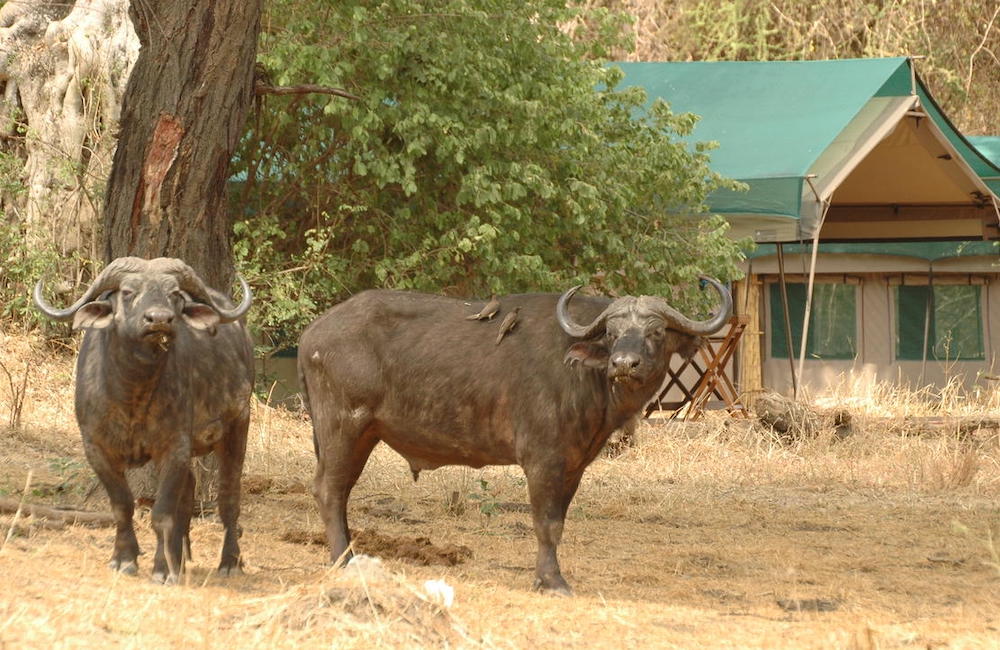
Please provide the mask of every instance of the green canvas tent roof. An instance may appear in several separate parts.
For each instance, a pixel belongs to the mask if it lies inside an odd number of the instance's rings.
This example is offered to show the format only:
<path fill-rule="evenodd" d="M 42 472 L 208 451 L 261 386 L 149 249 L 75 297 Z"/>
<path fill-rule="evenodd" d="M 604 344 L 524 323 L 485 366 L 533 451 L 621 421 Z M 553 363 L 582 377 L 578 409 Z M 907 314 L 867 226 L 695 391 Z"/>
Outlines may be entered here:
<path fill-rule="evenodd" d="M 621 86 L 642 86 L 651 101 L 663 98 L 675 112 L 692 112 L 701 117 L 689 141 L 715 141 L 720 146 L 711 152 L 713 170 L 748 184 L 748 192 L 718 191 L 708 198 L 711 210 L 729 219 L 734 236 L 751 236 L 756 242 L 810 240 L 821 225 L 826 205 L 865 205 L 974 207 L 997 200 L 986 184 L 1000 170 L 956 131 L 934 102 L 912 70 L 909 58 L 815 61 L 614 63 L 625 72 Z M 888 239 L 887 230 L 872 224 L 893 220 L 875 214 L 867 228 L 841 227 L 841 235 L 857 232 L 868 239 Z M 945 234 L 965 236 L 983 229 L 966 210 L 961 232 L 927 232 L 927 238 L 940 238 Z M 913 125 L 896 128 L 914 116 Z M 995 207 L 990 217 L 996 222 Z"/>
<path fill-rule="evenodd" d="M 995 194 L 1000 195 L 1000 172 L 996 171 L 1000 169 L 1000 136 L 968 136 L 967 139 L 972 146 L 976 149 L 978 153 L 992 165 L 993 169 L 986 168 L 980 175 Z"/>

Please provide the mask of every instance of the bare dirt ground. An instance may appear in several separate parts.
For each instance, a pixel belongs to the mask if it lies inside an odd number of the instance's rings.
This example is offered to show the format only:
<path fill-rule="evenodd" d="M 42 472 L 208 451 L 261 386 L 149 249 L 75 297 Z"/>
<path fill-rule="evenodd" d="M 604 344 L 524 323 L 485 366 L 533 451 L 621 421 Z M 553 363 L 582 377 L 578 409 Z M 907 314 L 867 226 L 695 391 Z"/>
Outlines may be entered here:
<path fill-rule="evenodd" d="M 146 510 L 140 508 L 137 529 L 143 550 L 138 577 L 119 576 L 107 570 L 114 530 L 70 525 L 55 529 L 31 517 L 0 516 L 0 647 L 178 646 L 219 647 L 523 647 L 1000 648 L 1000 446 L 996 429 L 968 435 L 916 435 L 883 416 L 904 408 L 883 396 L 876 419 L 871 406 L 854 405 L 854 431 L 842 439 L 829 432 L 790 442 L 716 418 L 694 425 L 644 424 L 639 446 L 614 459 L 602 458 L 591 467 L 571 508 L 559 557 L 576 596 L 567 600 L 531 592 L 535 547 L 522 474 L 518 468 L 444 468 L 412 480 L 406 464 L 389 449 L 377 449 L 354 493 L 349 516 L 359 551 L 382 559 L 351 570 L 329 570 L 317 510 L 308 489 L 314 467 L 308 423 L 302 416 L 256 404 L 244 483 L 244 576 L 225 580 L 214 575 L 222 533 L 209 505 L 192 527 L 193 556 L 184 584 L 167 588 L 149 582 L 153 541 Z M 20 429 L 0 428 L 0 497 L 104 511 L 107 501 L 83 458 L 72 411 L 72 360 L 29 338 L 0 334 L 0 359 L 18 380 L 27 362 L 28 378 Z M 438 579 L 454 587 L 454 604 L 448 608 L 425 592 L 424 581 Z M 989 395 L 984 401 L 956 400 L 945 406 L 961 415 L 982 414 L 996 401 Z M 0 426 L 6 424 L 16 397 L 0 372 Z"/>

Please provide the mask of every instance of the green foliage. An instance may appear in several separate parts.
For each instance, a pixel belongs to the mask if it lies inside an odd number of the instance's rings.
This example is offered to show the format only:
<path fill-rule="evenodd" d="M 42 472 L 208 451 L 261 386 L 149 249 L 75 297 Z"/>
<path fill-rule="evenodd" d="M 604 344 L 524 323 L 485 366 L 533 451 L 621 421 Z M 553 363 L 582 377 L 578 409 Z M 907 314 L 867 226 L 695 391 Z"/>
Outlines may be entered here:
<path fill-rule="evenodd" d="M 478 502 L 478 511 L 489 520 L 493 515 L 498 514 L 501 510 L 497 499 L 495 490 L 490 488 L 488 482 L 484 479 L 480 478 L 478 481 L 479 490 L 469 495 L 469 498 Z"/>
<path fill-rule="evenodd" d="M 31 292 L 36 282 L 43 277 L 54 277 L 60 257 L 52 245 L 39 241 L 30 240 L 22 225 L 0 214 L 0 321 L 23 324 L 28 327 L 46 322 L 44 318 L 34 309 L 31 299 Z"/>
<path fill-rule="evenodd" d="M 259 321 L 276 345 L 286 342 L 322 309 L 360 289 L 381 286 L 466 295 L 557 289 L 591 281 L 607 292 L 673 294 L 677 287 L 692 287 L 695 274 L 705 271 L 728 280 L 736 275 L 737 248 L 723 236 L 723 220 L 688 221 L 679 216 L 703 211 L 706 193 L 723 181 L 710 170 L 705 146 L 692 151 L 676 137 L 690 133 L 696 117 L 674 114 L 662 103 L 645 112 L 642 92 L 615 88 L 621 74 L 595 61 L 613 46 L 621 46 L 622 17 L 603 9 L 587 15 L 553 0 L 512 3 L 483 0 L 396 0 L 331 4 L 318 0 L 272 0 L 258 55 L 277 85 L 312 83 L 343 88 L 360 97 L 360 102 L 324 95 L 266 98 L 252 118 L 236 163 L 241 182 L 230 195 L 244 216 L 235 229 L 237 265 L 258 287 Z"/>

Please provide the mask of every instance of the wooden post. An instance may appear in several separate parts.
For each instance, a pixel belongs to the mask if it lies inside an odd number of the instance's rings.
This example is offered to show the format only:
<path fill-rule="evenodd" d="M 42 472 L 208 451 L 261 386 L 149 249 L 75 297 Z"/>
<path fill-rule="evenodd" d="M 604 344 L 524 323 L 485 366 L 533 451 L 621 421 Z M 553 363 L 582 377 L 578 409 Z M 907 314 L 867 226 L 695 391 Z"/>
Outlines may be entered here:
<path fill-rule="evenodd" d="M 795 365 L 795 358 L 793 352 L 792 336 L 787 293 L 786 278 L 784 268 L 783 243 L 777 243 L 777 257 L 779 268 L 779 279 L 785 330 L 787 352 L 788 356 L 793 392 L 793 399 L 797 399 L 798 392 L 798 388 Z"/>
<path fill-rule="evenodd" d="M 737 368 L 738 374 L 737 380 L 742 403 L 749 409 L 763 387 L 762 368 L 762 357 L 761 298 L 762 285 L 759 276 L 748 273 L 746 279 L 737 283 L 737 313 L 747 316 L 747 328 L 740 342 Z"/>

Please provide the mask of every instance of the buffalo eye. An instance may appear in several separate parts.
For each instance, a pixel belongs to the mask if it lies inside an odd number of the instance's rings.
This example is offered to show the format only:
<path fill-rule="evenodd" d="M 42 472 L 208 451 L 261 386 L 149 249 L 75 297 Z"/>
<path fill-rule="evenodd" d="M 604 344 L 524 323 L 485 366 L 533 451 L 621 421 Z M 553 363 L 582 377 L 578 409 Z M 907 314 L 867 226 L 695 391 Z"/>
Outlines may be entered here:
<path fill-rule="evenodd" d="M 126 300 L 130 300 L 134 295 L 134 291 L 130 289 L 121 289 L 120 292 L 121 297 Z"/>
<path fill-rule="evenodd" d="M 666 327 L 656 327 L 646 331 L 645 343 L 647 350 L 650 354 L 654 354 L 659 346 L 660 346 L 666 334 Z"/>

